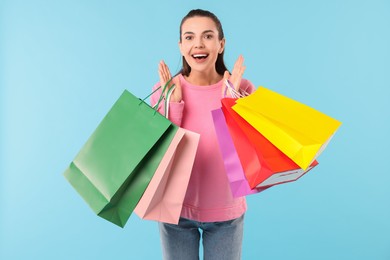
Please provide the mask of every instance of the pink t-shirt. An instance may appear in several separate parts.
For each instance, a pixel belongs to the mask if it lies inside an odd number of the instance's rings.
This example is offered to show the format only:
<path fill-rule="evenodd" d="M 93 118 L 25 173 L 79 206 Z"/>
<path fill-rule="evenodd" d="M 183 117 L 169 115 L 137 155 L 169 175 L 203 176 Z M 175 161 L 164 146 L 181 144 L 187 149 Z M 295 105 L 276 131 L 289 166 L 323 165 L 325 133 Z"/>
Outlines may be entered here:
<path fill-rule="evenodd" d="M 169 105 L 169 113 L 168 118 L 174 123 L 181 127 L 200 134 L 200 140 L 190 180 L 186 194 L 181 215 L 182 217 L 201 222 L 206 222 L 225 221 L 240 217 L 246 210 L 246 204 L 245 197 L 233 198 L 228 181 L 214 128 L 211 111 L 221 107 L 222 80 L 215 84 L 207 86 L 196 86 L 191 84 L 181 75 L 179 75 L 182 91 L 182 102 L 171 102 Z M 242 79 L 240 88 L 249 93 L 253 92 L 255 89 L 253 85 L 249 80 Z M 156 104 L 161 93 L 161 89 L 152 95 L 151 100 L 152 105 Z M 161 106 L 158 111 L 164 113 L 164 108 Z M 152 88 L 155 89 L 159 86 L 159 83 Z"/>

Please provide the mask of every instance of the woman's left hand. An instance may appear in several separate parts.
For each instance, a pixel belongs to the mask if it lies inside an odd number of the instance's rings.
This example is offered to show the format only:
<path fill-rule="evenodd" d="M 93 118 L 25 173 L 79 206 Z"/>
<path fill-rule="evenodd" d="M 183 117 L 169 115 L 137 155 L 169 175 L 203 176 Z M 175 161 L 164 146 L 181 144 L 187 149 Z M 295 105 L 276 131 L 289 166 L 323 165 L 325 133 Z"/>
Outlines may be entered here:
<path fill-rule="evenodd" d="M 243 63 L 244 63 L 244 59 L 242 55 L 240 55 L 236 61 L 233 68 L 231 76 L 230 73 L 227 71 L 225 71 L 224 76 L 224 81 L 228 79 L 233 86 L 236 91 L 239 91 L 242 78 L 243 75 L 246 68 Z M 223 94 L 225 91 L 226 85 L 224 89 L 223 87 Z"/>

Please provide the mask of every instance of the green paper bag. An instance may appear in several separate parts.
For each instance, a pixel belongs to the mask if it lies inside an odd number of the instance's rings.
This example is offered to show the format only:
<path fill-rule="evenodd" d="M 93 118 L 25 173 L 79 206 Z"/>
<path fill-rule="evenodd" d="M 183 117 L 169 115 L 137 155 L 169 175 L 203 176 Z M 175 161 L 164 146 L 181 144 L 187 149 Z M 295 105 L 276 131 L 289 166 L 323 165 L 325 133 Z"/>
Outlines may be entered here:
<path fill-rule="evenodd" d="M 178 128 L 167 119 L 144 102 L 125 90 L 81 149 L 64 173 L 65 177 L 93 210 L 99 216 L 121 227 L 125 225 L 131 214 L 148 185 Z"/>

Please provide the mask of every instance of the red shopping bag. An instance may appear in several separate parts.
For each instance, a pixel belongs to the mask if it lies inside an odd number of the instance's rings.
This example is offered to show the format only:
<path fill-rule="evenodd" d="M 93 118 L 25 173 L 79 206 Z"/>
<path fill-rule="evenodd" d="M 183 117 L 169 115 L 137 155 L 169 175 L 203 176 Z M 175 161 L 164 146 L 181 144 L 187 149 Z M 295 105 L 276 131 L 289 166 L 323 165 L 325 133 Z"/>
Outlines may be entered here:
<path fill-rule="evenodd" d="M 282 152 L 271 143 L 259 132 L 232 109 L 236 99 L 228 98 L 221 99 L 222 107 L 231 136 L 244 170 L 245 175 L 251 188 L 257 188 L 271 186 L 296 180 L 302 176 L 318 164 L 315 160 L 306 171 L 302 169 Z"/>

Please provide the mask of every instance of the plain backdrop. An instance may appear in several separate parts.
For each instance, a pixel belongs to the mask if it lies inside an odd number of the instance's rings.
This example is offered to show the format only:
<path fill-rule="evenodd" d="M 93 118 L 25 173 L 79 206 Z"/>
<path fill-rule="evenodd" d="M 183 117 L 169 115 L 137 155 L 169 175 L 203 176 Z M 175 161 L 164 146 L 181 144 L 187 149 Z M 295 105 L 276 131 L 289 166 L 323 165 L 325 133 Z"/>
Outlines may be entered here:
<path fill-rule="evenodd" d="M 390 177 L 389 162 L 390 104 L 390 0 L 273 1 L 269 0 L 249 1 L 152 1 L 24 0 L 2 0 L 0 4 L 0 105 L 1 109 L 0 242 L 0 259 L 162 259 L 156 222 L 141 220 L 134 214 L 123 229 L 95 215 L 62 175 L 68 165 L 123 90 L 127 89 L 137 96 L 145 97 L 158 80 L 157 67 L 159 60 L 164 59 L 174 73 L 179 71 L 181 58 L 178 48 L 179 26 L 182 17 L 191 9 L 202 8 L 214 12 L 222 22 L 226 38 L 226 63 L 230 70 L 239 54 L 243 54 L 247 68 L 245 76 L 257 86 L 265 86 L 313 107 L 344 123 L 319 159 L 320 165 L 296 182 L 278 186 L 248 198 L 242 259 L 299 259 L 390 260 Z"/>

